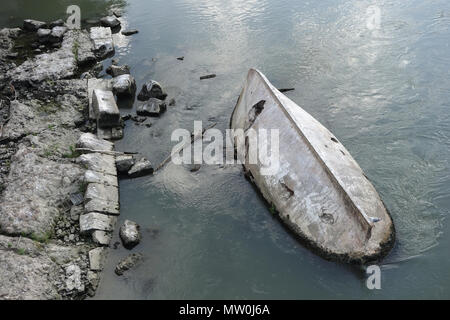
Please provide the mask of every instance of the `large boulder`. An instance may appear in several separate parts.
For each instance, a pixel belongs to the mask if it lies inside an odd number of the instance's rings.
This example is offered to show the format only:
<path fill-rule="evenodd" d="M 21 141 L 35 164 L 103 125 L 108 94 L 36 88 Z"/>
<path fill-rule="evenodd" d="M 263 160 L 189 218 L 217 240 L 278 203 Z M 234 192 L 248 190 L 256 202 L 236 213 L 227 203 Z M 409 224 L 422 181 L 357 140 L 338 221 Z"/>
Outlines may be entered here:
<path fill-rule="evenodd" d="M 138 115 L 143 116 L 159 117 L 162 113 L 166 111 L 166 106 L 165 102 L 156 98 L 151 98 L 146 102 L 138 104 L 136 111 Z"/>
<path fill-rule="evenodd" d="M 123 224 L 120 228 L 119 234 L 123 244 L 125 248 L 130 249 L 131 249 L 136 246 L 140 242 L 141 238 L 140 227 L 137 223 L 129 220 L 125 220 Z"/>
<path fill-rule="evenodd" d="M 124 274 L 127 271 L 137 266 L 143 259 L 143 255 L 139 253 L 133 253 L 128 256 L 124 259 L 120 261 L 117 265 L 115 269 L 115 273 L 120 276 Z"/>
<path fill-rule="evenodd" d="M 113 92 L 118 96 L 134 96 L 134 95 L 136 91 L 136 82 L 134 78 L 130 75 L 129 74 L 125 74 L 115 77 L 113 80 Z"/>
<path fill-rule="evenodd" d="M 24 21 L 23 26 L 24 30 L 31 31 L 36 31 L 41 28 L 43 28 L 47 25 L 46 24 L 45 22 L 29 19 L 25 20 Z"/>
<path fill-rule="evenodd" d="M 152 165 L 150 161 L 145 158 L 142 158 L 134 164 L 130 170 L 129 169 L 128 175 L 133 178 L 140 177 L 147 175 L 153 174 L 154 170 Z"/>
<path fill-rule="evenodd" d="M 128 172 L 135 163 L 135 160 L 133 156 L 131 155 L 118 155 L 120 156 L 116 156 L 116 167 L 119 174 L 124 174 L 128 173 Z"/>
<path fill-rule="evenodd" d="M 153 80 L 150 80 L 150 81 L 144 84 L 138 96 L 138 100 L 142 101 L 146 101 L 150 99 L 151 98 L 155 98 L 163 100 L 167 97 L 167 95 L 164 91 L 161 85 L 157 82 Z"/>

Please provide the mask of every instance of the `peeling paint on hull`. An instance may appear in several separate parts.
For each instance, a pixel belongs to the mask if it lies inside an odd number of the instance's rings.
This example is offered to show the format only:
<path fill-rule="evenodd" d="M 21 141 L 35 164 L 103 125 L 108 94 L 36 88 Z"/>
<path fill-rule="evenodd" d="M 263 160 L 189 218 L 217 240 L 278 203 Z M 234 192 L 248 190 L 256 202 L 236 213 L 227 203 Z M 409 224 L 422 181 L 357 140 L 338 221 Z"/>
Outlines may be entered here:
<path fill-rule="evenodd" d="M 257 70 L 251 69 L 231 119 L 231 128 L 247 130 L 251 128 L 257 131 L 261 129 L 279 129 L 279 141 L 280 167 L 277 173 L 263 176 L 261 163 L 253 164 L 244 162 L 244 169 L 266 200 L 278 213 L 283 222 L 310 247 L 326 258 L 353 263 L 364 263 L 380 259 L 388 253 L 392 247 L 395 239 L 395 229 L 391 218 L 376 190 L 347 150 L 334 135 L 309 114 L 281 93 Z M 270 138 L 265 145 L 270 151 Z"/>

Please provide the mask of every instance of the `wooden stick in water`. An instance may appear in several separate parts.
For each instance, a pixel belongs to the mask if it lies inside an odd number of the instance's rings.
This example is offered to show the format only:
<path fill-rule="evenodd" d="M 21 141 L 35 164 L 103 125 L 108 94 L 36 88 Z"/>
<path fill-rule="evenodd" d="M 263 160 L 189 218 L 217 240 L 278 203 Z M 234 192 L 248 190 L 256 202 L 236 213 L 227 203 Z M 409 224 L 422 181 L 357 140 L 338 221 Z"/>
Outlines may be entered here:
<path fill-rule="evenodd" d="M 215 123 L 203 130 L 201 134 L 193 135 L 193 133 L 191 133 L 191 141 L 185 144 L 174 151 L 162 162 L 158 166 L 155 170 L 155 172 L 159 170 L 169 162 L 170 162 L 172 158 L 172 154 L 175 154 L 180 152 L 185 149 L 188 145 L 190 145 L 197 140 L 202 137 L 206 131 L 216 126 L 217 123 Z"/>
<path fill-rule="evenodd" d="M 124 152 L 112 151 L 98 150 L 94 150 L 86 148 L 77 148 L 75 149 L 76 151 L 85 152 L 98 153 L 110 155 L 132 155 L 139 154 L 136 152 Z"/>
<path fill-rule="evenodd" d="M 295 88 L 282 88 L 278 89 L 281 93 L 282 93 L 295 90 Z"/>
<path fill-rule="evenodd" d="M 216 76 L 216 74 L 208 74 L 210 75 L 201 76 L 200 79 L 201 80 L 209 79 L 217 77 Z"/>

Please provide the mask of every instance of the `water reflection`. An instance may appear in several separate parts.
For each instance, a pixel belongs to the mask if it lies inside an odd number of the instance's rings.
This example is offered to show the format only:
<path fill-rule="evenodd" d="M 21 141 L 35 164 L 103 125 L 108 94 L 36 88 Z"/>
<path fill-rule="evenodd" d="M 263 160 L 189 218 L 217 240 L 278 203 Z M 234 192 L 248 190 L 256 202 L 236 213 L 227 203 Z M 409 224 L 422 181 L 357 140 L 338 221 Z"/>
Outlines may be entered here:
<path fill-rule="evenodd" d="M 231 112 L 248 69 L 253 66 L 261 69 L 276 86 L 297 88 L 288 96 L 329 128 L 346 146 L 375 185 L 393 216 L 398 234 L 396 248 L 384 262 L 382 291 L 372 293 L 363 286 L 365 277 L 362 270 L 323 260 L 294 240 L 270 213 L 237 167 L 203 167 L 194 174 L 187 168 L 171 165 L 154 177 L 121 181 L 121 219 L 129 218 L 138 222 L 145 230 L 143 242 L 135 249 L 145 254 L 146 260 L 136 271 L 121 279 L 113 274 L 114 264 L 129 252 L 121 248 L 112 251 L 97 298 L 450 298 L 450 281 L 448 252 L 450 240 L 449 224 L 446 220 L 450 206 L 450 105 L 449 48 L 450 4 L 447 0 L 427 1 L 377 1 L 382 16 L 380 29 L 367 30 L 367 9 L 374 1 L 331 0 L 323 1 L 273 0 L 255 1 L 183 0 L 161 1 L 133 0 L 123 18 L 130 28 L 139 28 L 140 33 L 132 37 L 117 39 L 119 61 L 130 65 L 139 87 L 148 79 L 155 79 L 164 84 L 169 96 L 177 101 L 160 119 L 152 119 L 151 129 L 127 123 L 125 139 L 117 144 L 117 149 L 141 152 L 157 165 L 171 151 L 170 134 L 176 128 L 192 129 L 194 120 L 203 120 L 205 124 L 216 122 L 219 129 L 227 129 Z M 208 81 L 199 81 L 199 76 L 215 72 L 218 78 Z M 37 15 L 25 14 L 38 18 L 48 14 L 37 9 Z M 104 1 L 91 1 L 97 5 L 104 6 Z M 130 103 L 122 112 L 130 113 Z M 183 63 L 175 59 L 185 55 Z M 9 7 L 11 13 L 19 8 Z"/>

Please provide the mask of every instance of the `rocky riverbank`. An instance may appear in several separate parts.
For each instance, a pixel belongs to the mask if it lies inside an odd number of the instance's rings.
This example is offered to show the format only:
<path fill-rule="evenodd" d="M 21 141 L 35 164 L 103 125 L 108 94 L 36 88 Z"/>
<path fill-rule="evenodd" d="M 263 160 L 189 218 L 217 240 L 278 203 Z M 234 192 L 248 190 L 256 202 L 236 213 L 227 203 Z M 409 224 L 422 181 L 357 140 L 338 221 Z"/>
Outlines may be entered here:
<path fill-rule="evenodd" d="M 95 294 L 105 256 L 105 248 L 109 243 L 119 212 L 118 185 L 113 143 L 100 138 L 112 140 L 121 136 L 120 114 L 116 111 L 119 121 L 113 126 L 99 126 L 99 110 L 94 110 L 96 92 L 89 94 L 88 83 L 103 69 L 100 60 L 114 53 L 110 27 L 96 27 L 89 30 L 69 30 L 59 23 L 54 25 L 27 19 L 22 29 L 1 29 L 0 34 L 0 239 L 0 299 L 78 299 Z"/>

